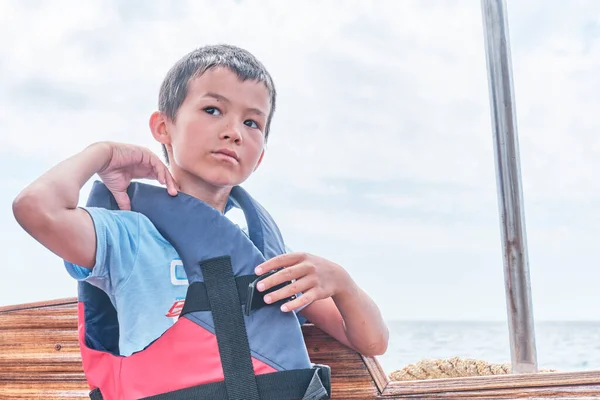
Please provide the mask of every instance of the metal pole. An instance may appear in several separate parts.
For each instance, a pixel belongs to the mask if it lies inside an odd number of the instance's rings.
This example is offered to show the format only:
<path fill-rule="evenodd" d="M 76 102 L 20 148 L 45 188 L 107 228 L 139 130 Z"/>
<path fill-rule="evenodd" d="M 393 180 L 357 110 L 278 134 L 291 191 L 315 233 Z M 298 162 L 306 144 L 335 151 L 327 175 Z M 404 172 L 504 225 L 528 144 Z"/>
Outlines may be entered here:
<path fill-rule="evenodd" d="M 496 173 L 503 254 L 506 295 L 512 366 L 513 373 L 530 373 L 537 372 L 537 361 L 528 258 L 521 177 L 515 104 L 514 99 L 508 26 L 505 0 L 481 0 L 487 64 L 495 155 Z"/>

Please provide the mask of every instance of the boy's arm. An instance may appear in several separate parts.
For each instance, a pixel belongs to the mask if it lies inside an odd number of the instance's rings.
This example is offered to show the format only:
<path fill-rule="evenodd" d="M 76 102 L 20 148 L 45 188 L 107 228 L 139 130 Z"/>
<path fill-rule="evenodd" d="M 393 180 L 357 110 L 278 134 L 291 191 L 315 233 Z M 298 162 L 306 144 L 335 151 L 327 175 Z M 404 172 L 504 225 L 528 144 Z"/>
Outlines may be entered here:
<path fill-rule="evenodd" d="M 336 296 L 316 301 L 306 307 L 299 313 L 325 332 L 344 344 L 354 349 L 365 356 L 373 356 L 385 354 L 388 345 L 389 333 L 378 308 L 370 297 L 351 280 L 347 285 L 346 290 Z"/>
<path fill-rule="evenodd" d="M 60 163 L 44 174 L 21 192 L 13 202 L 13 212 L 18 223 L 34 238 L 58 256 L 75 264 L 91 269 L 95 262 L 96 242 L 95 231 L 92 219 L 87 212 L 77 207 L 79 199 L 79 193 L 84 184 L 97 172 L 102 168 L 109 158 L 109 150 L 107 146 L 93 145 L 81 152 Z"/>
<path fill-rule="evenodd" d="M 81 188 L 97 172 L 117 200 L 121 209 L 129 209 L 129 201 L 126 190 L 132 178 L 154 178 L 167 185 L 170 194 L 175 195 L 176 191 L 172 177 L 162 162 L 149 150 L 136 146 L 104 142 L 94 144 L 52 168 L 20 193 L 13 203 L 13 212 L 18 223 L 33 237 L 58 256 L 74 264 L 91 269 L 95 265 L 96 237 L 93 221 L 87 212 L 77 207 Z"/>
<path fill-rule="evenodd" d="M 283 267 L 284 269 L 261 281 L 262 285 L 257 285 L 260 292 L 282 283 L 295 280 L 293 283 L 265 296 L 265 302 L 271 303 L 290 297 L 296 293 L 302 292 L 301 296 L 284 304 L 281 310 L 290 311 L 305 307 L 300 314 L 338 340 L 362 354 L 368 356 L 380 355 L 386 352 L 389 335 L 387 327 L 376 304 L 352 279 L 342 267 L 324 258 L 302 253 L 293 253 L 274 257 L 257 267 L 256 274 L 260 275 L 269 271 Z"/>

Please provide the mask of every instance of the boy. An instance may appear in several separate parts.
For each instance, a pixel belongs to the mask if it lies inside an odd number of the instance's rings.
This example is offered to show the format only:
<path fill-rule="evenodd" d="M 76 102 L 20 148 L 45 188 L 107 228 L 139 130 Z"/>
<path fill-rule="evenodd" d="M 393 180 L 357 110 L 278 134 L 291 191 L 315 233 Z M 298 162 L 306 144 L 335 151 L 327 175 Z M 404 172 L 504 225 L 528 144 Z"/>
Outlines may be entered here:
<path fill-rule="evenodd" d="M 127 189 L 132 179 L 155 179 L 166 187 L 170 196 L 178 196 L 178 191 L 194 197 L 225 214 L 231 188 L 243 182 L 260 166 L 276 103 L 276 91 L 269 73 L 249 52 L 232 46 L 220 45 L 200 48 L 187 55 L 174 65 L 165 78 L 159 94 L 159 110 L 151 115 L 149 125 L 153 136 L 162 146 L 168 167 L 150 150 L 138 146 L 106 142 L 96 143 L 52 168 L 20 193 L 13 203 L 14 216 L 24 229 L 47 248 L 65 260 L 66 269 L 77 280 L 88 282 L 105 292 L 118 312 L 120 354 L 126 356 L 142 350 L 172 326 L 187 289 L 176 251 L 144 215 L 131 211 Z M 257 289 L 262 292 L 287 281 L 295 282 L 265 296 L 265 303 L 274 303 L 298 293 L 303 294 L 281 305 L 282 312 L 297 312 L 341 342 L 365 355 L 382 355 L 387 348 L 388 331 L 376 305 L 356 284 L 342 267 L 330 261 L 310 254 L 290 253 L 269 259 L 254 270 L 257 275 L 284 268 L 260 282 Z M 92 207 L 78 208 L 79 190 L 94 174 L 98 175 L 113 195 L 120 209 L 116 211 Z"/>

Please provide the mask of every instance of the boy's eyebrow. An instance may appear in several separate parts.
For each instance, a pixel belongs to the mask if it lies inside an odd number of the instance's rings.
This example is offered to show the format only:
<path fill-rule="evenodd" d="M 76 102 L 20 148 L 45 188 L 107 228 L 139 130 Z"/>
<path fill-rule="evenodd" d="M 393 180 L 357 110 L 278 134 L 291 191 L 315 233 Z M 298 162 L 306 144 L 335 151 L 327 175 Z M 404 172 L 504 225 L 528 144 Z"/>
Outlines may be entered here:
<path fill-rule="evenodd" d="M 223 102 L 227 103 L 231 103 L 229 99 L 217 93 L 212 92 L 208 92 L 202 97 L 210 97 Z M 264 112 L 259 109 L 255 108 L 248 108 L 247 110 L 259 115 L 263 116 L 267 115 Z"/>
<path fill-rule="evenodd" d="M 229 99 L 219 94 L 212 92 L 208 92 L 202 97 L 211 97 L 217 100 L 222 101 L 228 103 L 230 103 Z"/>

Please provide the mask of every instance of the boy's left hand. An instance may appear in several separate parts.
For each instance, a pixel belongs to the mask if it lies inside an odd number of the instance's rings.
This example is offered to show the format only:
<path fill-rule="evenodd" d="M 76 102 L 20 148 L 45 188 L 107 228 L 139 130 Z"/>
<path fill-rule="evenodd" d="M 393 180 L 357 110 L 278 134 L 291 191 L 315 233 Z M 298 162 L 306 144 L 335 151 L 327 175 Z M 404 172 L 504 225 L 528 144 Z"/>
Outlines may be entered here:
<path fill-rule="evenodd" d="M 275 257 L 258 266 L 255 271 L 256 275 L 261 275 L 270 271 L 282 268 L 282 270 L 259 282 L 257 289 L 262 292 L 272 287 L 285 282 L 293 281 L 292 283 L 265 296 L 264 301 L 269 304 L 295 295 L 302 292 L 301 296 L 282 305 L 280 310 L 287 312 L 307 305 L 312 302 L 334 296 L 347 287 L 350 278 L 347 272 L 340 266 L 326 259 L 306 253 L 291 253 Z"/>

